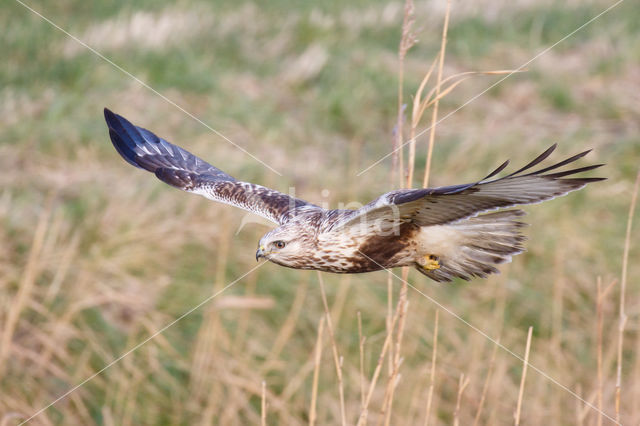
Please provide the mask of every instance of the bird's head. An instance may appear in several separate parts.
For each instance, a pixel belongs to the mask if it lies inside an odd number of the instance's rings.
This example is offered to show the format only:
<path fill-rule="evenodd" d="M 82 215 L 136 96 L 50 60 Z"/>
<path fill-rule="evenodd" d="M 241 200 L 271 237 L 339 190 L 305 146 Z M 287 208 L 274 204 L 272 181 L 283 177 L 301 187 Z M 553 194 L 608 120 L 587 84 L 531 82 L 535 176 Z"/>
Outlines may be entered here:
<path fill-rule="evenodd" d="M 314 235 L 299 224 L 295 223 L 290 223 L 274 229 L 267 233 L 260 239 L 256 253 L 256 260 L 263 258 L 280 265 L 296 268 L 304 268 L 303 261 L 311 256 L 315 246 Z"/>

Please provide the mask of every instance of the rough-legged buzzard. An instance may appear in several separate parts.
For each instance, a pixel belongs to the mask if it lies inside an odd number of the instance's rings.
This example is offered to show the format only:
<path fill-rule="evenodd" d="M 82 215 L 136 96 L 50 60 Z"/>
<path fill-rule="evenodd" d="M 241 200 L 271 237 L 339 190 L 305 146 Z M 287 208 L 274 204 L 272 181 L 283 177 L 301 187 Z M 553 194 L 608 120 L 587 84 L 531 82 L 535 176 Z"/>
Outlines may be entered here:
<path fill-rule="evenodd" d="M 535 171 L 530 170 L 549 156 L 555 149 L 555 144 L 519 170 L 501 178 L 490 180 L 507 166 L 508 160 L 482 180 L 473 183 L 436 188 L 396 190 L 385 194 L 358 210 L 329 210 L 256 184 L 239 181 L 181 148 L 105 109 L 105 117 L 113 144 L 122 157 L 132 165 L 154 173 L 160 180 L 174 187 L 253 212 L 280 225 L 260 238 L 256 259 L 265 258 L 279 265 L 299 269 L 311 269 L 339 273 L 359 273 L 403 266 L 414 266 L 420 272 L 437 281 L 449 281 L 456 277 L 468 279 L 498 272 L 494 265 L 510 261 L 512 256 L 521 252 L 524 238 L 519 229 L 525 224 L 516 220 L 525 213 L 520 210 L 490 211 L 522 204 L 536 203 L 566 194 L 603 178 L 565 178 L 570 175 L 598 168 L 600 164 L 559 172 L 555 170 L 577 160 L 590 152 L 586 151 L 558 163 Z"/>

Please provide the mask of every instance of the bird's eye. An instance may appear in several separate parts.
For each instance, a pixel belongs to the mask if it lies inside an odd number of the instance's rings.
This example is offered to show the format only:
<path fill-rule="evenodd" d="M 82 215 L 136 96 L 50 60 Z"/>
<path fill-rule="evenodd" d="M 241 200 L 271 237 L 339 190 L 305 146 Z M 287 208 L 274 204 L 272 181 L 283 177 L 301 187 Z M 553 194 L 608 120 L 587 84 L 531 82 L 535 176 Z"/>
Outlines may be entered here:
<path fill-rule="evenodd" d="M 283 249 L 285 246 L 285 242 L 283 241 L 276 241 L 273 243 L 275 247 L 279 249 Z"/>

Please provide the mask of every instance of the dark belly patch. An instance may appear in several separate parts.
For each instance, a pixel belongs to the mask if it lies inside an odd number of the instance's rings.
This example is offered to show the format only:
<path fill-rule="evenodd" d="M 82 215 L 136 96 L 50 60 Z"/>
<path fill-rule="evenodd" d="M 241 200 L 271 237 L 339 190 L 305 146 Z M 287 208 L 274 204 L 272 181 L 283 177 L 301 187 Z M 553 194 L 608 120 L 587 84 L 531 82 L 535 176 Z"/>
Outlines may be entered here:
<path fill-rule="evenodd" d="M 419 233 L 419 227 L 412 223 L 405 223 L 400 226 L 400 231 L 398 235 L 375 235 L 369 238 L 359 246 L 359 257 L 351 260 L 360 267 L 369 270 L 377 270 L 391 266 L 390 261 L 396 254 L 413 244 L 413 238 L 418 231 Z"/>

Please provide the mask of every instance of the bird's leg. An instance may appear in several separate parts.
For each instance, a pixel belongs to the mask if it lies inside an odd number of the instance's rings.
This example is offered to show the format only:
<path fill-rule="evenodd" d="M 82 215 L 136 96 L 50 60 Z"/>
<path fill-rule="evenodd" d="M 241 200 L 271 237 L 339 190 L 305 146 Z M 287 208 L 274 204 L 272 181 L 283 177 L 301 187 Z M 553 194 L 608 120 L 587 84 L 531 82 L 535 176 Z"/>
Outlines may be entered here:
<path fill-rule="evenodd" d="M 424 269 L 429 271 L 437 269 L 441 268 L 440 267 L 437 256 L 432 254 L 428 254 L 419 259 L 419 263 Z"/>

